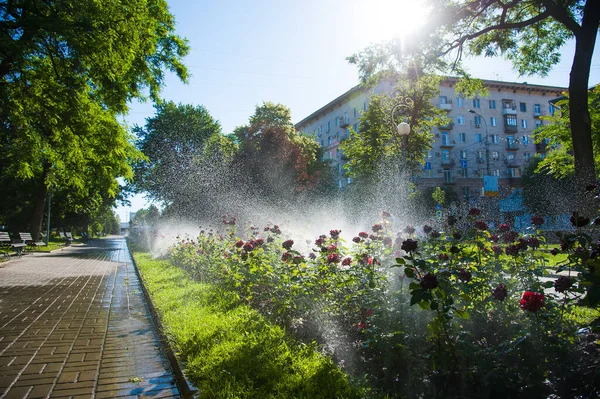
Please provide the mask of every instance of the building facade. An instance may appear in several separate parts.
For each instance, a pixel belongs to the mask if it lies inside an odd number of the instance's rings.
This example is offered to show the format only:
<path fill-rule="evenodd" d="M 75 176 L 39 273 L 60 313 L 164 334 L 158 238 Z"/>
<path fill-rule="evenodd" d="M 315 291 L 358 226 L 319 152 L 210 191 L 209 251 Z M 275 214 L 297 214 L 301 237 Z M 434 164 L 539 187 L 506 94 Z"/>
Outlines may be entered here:
<path fill-rule="evenodd" d="M 546 145 L 533 143 L 533 131 L 544 122 L 539 117 L 554 113 L 554 106 L 548 102 L 563 94 L 567 88 L 486 80 L 482 81 L 489 91 L 489 96 L 470 99 L 462 97 L 455 92 L 456 79 L 448 78 L 440 86 L 440 94 L 433 104 L 446 112 L 451 121 L 448 125 L 436 127 L 432 132 L 434 139 L 431 149 L 424 160 L 423 170 L 416 176 L 419 187 L 453 186 L 459 196 L 469 198 L 483 195 L 483 175 L 497 176 L 501 192 L 507 194 L 519 185 L 521 173 L 526 163 L 535 156 L 545 156 Z M 356 86 L 296 124 L 298 131 L 314 134 L 324 150 L 324 159 L 331 159 L 338 173 L 338 185 L 341 189 L 352 182 L 344 173 L 344 158 L 339 147 L 340 142 L 348 137 L 350 126 L 358 131 L 360 114 L 367 109 L 371 94 L 391 93 L 395 85 L 393 81 L 382 81 L 375 88 L 367 89 Z"/>

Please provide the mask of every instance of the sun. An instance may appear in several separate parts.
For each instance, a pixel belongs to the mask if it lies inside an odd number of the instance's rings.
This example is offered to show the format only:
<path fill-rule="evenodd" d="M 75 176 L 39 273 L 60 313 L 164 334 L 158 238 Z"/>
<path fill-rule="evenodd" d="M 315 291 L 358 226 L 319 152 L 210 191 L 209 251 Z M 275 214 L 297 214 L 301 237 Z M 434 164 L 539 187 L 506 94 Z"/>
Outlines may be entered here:
<path fill-rule="evenodd" d="M 395 38 L 404 38 L 412 33 L 426 23 L 426 17 L 428 13 L 425 0 L 372 0 L 367 2 L 361 2 L 362 26 L 361 30 L 370 42 L 378 42 Z"/>

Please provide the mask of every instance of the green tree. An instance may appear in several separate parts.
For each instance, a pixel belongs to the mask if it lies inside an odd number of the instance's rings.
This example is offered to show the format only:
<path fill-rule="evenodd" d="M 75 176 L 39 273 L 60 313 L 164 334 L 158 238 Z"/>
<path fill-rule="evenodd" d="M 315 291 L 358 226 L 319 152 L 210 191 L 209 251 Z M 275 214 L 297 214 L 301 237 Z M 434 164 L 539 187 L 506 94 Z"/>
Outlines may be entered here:
<path fill-rule="evenodd" d="M 4 150 L 2 154 L 3 178 L 22 192 L 31 194 L 17 203 L 9 198 L 12 207 L 2 215 L 19 213 L 15 206 L 32 215 L 29 227 L 36 238 L 41 227 L 45 199 L 50 186 L 85 192 L 89 183 L 98 180 L 111 198 L 116 198 L 119 191 L 116 176 L 131 178 L 130 160 L 137 157 L 124 128 L 117 121 L 118 115 L 127 111 L 127 102 L 133 99 L 143 99 L 148 96 L 157 102 L 164 79 L 164 70 L 170 70 L 186 81 L 187 72 L 181 60 L 189 50 L 186 42 L 174 34 L 174 21 L 164 0 L 133 0 L 128 2 L 79 0 L 65 1 L 16 0 L 0 2 L 0 137 Z"/>
<path fill-rule="evenodd" d="M 393 97 L 385 94 L 371 96 L 368 109 L 359 117 L 359 127 L 358 132 L 351 129 L 349 139 L 345 140 L 340 146 L 348 162 L 345 166 L 349 176 L 371 180 L 377 178 L 377 172 L 383 167 L 388 169 L 394 166 L 406 166 L 409 172 L 415 172 L 422 164 L 427 151 L 431 148 L 432 136 L 430 132 L 434 125 L 449 122 L 444 114 L 433 106 L 431 99 L 439 95 L 439 84 L 441 78 L 433 76 L 423 76 L 416 78 L 409 78 L 405 75 L 400 75 Z M 411 127 L 411 132 L 405 143 L 397 133 L 396 126 L 404 118 Z"/>
<path fill-rule="evenodd" d="M 133 185 L 136 192 L 145 192 L 153 199 L 163 202 L 167 205 L 173 205 L 177 208 L 186 208 L 182 204 L 195 194 L 197 185 L 194 179 L 198 171 L 200 160 L 208 143 L 213 147 L 222 139 L 210 137 L 219 137 L 221 130 L 219 122 L 215 120 L 203 106 L 184 105 L 169 102 L 156 106 L 155 116 L 146 119 L 145 127 L 135 126 L 133 130 L 139 140 L 137 144 L 138 149 L 144 153 L 147 159 L 139 162 L 134 166 L 136 178 Z"/>
<path fill-rule="evenodd" d="M 544 169 L 544 173 L 549 173 L 560 179 L 565 178 L 573 178 L 574 174 L 573 145 L 571 132 L 569 100 L 568 96 L 556 102 L 556 104 L 561 110 L 553 115 L 544 116 L 541 118 L 549 123 L 535 130 L 535 141 L 538 143 L 548 143 L 550 148 L 546 157 L 540 162 L 537 171 Z M 591 124 L 592 128 L 592 143 L 595 155 L 596 172 L 600 174 L 600 86 L 597 86 L 591 90 L 588 99 L 588 107 L 590 111 Z"/>

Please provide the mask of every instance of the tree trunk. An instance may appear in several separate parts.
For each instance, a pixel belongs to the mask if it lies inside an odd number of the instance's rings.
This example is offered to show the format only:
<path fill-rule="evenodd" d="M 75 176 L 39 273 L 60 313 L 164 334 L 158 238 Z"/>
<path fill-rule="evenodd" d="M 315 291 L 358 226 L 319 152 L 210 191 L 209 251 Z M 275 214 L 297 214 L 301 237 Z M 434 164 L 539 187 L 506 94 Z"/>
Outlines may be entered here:
<path fill-rule="evenodd" d="M 586 185 L 596 182 L 596 175 L 591 134 L 591 120 L 588 105 L 588 88 L 591 63 L 598 30 L 598 22 L 600 18 L 600 5 L 595 5 L 586 10 L 586 14 L 582 23 L 581 31 L 576 36 L 576 42 L 575 53 L 570 74 L 569 91 L 569 107 L 576 181 L 577 189 L 581 194 L 579 203 L 573 204 L 579 208 L 571 211 L 578 211 L 588 214 L 594 211 L 592 202 L 586 200 L 584 192 Z"/>
<path fill-rule="evenodd" d="M 31 234 L 34 241 L 39 241 L 40 233 L 42 228 L 42 224 L 44 215 L 45 205 L 47 197 L 48 192 L 48 188 L 46 184 L 46 179 L 50 170 L 50 165 L 45 163 L 43 171 L 42 176 L 38 185 L 36 198 L 34 200 L 34 204 L 33 211 L 31 219 Z"/>

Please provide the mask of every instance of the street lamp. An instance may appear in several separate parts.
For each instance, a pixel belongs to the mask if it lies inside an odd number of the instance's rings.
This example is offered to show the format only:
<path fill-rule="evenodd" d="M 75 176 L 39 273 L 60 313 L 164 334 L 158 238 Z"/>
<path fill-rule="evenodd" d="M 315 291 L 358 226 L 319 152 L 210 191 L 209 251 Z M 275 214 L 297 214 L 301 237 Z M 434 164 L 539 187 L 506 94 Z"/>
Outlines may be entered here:
<path fill-rule="evenodd" d="M 399 136 L 401 139 L 401 147 L 403 159 L 408 143 L 408 137 L 411 131 L 411 128 L 409 124 L 403 120 L 399 124 L 395 125 L 394 114 L 397 110 L 402 109 L 411 109 L 415 106 L 412 98 L 400 96 L 397 102 L 392 109 L 390 113 L 391 119 L 390 125 L 395 128 L 395 133 L 392 129 L 392 135 L 395 137 Z"/>
<path fill-rule="evenodd" d="M 485 130 L 486 132 L 485 137 L 485 141 L 486 165 L 486 169 L 487 177 L 491 175 L 490 165 L 489 148 L 489 144 L 488 127 L 487 122 L 483 116 L 474 110 L 469 108 L 468 112 L 476 115 L 480 117 L 483 121 L 485 125 Z"/>

